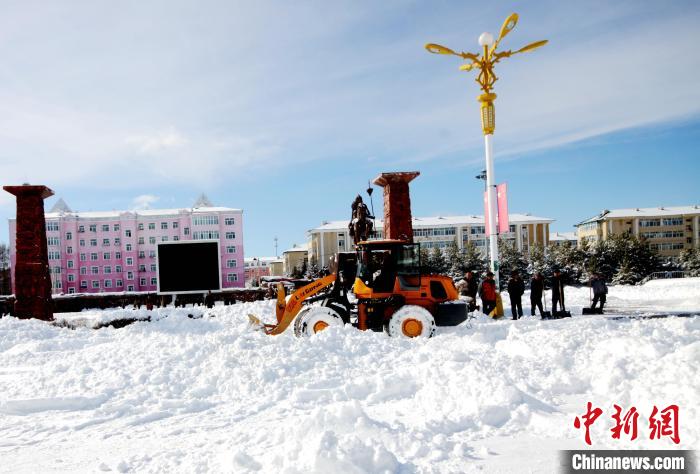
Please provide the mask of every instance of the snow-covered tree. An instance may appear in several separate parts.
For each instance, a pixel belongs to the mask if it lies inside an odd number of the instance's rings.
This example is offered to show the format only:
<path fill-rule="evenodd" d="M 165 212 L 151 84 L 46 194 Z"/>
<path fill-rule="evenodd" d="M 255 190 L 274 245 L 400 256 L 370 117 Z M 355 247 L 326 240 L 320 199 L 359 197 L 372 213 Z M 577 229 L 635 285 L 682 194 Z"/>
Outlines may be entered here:
<path fill-rule="evenodd" d="M 462 277 L 464 273 L 465 269 L 463 254 L 459 248 L 455 238 L 448 246 L 445 253 L 445 257 L 447 265 L 447 272 L 452 278 Z"/>
<path fill-rule="evenodd" d="M 679 262 L 681 267 L 684 271 L 688 273 L 688 276 L 695 277 L 700 277 L 700 249 L 686 249 L 681 252 L 679 258 Z"/>
<path fill-rule="evenodd" d="M 424 246 L 420 246 L 420 259 L 421 273 L 428 274 L 434 272 L 431 266 L 430 251 Z"/>
<path fill-rule="evenodd" d="M 433 247 L 429 259 L 431 268 L 433 273 L 439 274 L 443 274 L 447 273 L 448 269 L 447 261 L 446 260 L 441 249 L 437 247 Z"/>
<path fill-rule="evenodd" d="M 499 249 L 499 261 L 500 265 L 499 272 L 500 283 L 502 287 L 506 285 L 509 278 L 513 271 L 518 271 L 523 277 L 527 272 L 528 264 L 522 253 L 515 244 L 515 241 L 511 241 L 503 239 L 499 239 L 498 243 Z"/>
<path fill-rule="evenodd" d="M 471 271 L 478 275 L 479 275 L 487 271 L 488 266 L 485 258 L 483 254 L 472 241 L 467 241 L 464 245 L 462 252 L 462 259 L 464 267 L 464 272 Z"/>

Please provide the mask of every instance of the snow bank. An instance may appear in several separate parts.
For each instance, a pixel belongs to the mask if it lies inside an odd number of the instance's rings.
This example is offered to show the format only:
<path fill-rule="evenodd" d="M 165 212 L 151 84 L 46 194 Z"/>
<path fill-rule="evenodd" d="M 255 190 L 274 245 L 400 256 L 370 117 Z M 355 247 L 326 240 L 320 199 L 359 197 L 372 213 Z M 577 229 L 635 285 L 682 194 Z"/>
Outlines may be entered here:
<path fill-rule="evenodd" d="M 700 443 L 700 317 L 618 321 L 594 316 L 552 321 L 534 319 L 494 321 L 481 317 L 469 327 L 440 328 L 431 340 L 390 339 L 381 333 L 361 332 L 350 327 L 332 328 L 309 339 L 295 339 L 290 331 L 276 338 L 249 330 L 247 313 L 273 318 L 274 301 L 204 308 L 201 320 L 188 317 L 193 308 L 141 311 L 156 321 L 135 323 L 122 329 L 65 329 L 37 321 L 0 320 L 0 447 L 4 470 L 16 472 L 95 471 L 132 472 L 455 472 L 488 471 L 523 472 L 523 466 L 542 472 L 557 471 L 556 450 L 583 447 L 583 434 L 572 427 L 574 416 L 583 414 L 587 400 L 604 409 L 606 417 L 592 427 L 595 448 L 643 447 L 672 448 L 670 440 L 647 440 L 645 423 L 640 422 L 640 439 L 633 442 L 613 440 L 610 436 L 612 405 L 635 405 L 645 419 L 654 404 L 662 408 L 674 402 L 681 407 L 681 448 L 692 449 Z M 700 280 L 687 280 L 682 287 L 659 281 L 638 287 L 611 287 L 610 301 L 630 308 L 640 301 L 656 310 L 666 310 L 671 301 L 691 301 L 700 293 Z M 119 316 L 120 310 L 67 315 L 103 321 Z M 587 288 L 568 292 L 571 304 L 585 304 Z"/>

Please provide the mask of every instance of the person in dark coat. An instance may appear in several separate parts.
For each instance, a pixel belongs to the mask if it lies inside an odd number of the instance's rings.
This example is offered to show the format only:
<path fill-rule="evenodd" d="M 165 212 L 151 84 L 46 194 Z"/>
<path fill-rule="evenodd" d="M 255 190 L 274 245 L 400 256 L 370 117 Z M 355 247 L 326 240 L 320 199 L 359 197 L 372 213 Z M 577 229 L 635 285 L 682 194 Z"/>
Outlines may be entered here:
<path fill-rule="evenodd" d="M 537 307 L 539 310 L 540 316 L 543 316 L 543 302 L 542 302 L 544 287 L 544 278 L 540 272 L 536 272 L 531 281 L 530 292 L 531 312 L 531 316 L 535 316 L 535 311 Z"/>
<path fill-rule="evenodd" d="M 459 291 L 461 296 L 465 296 L 471 298 L 469 301 L 469 311 L 471 312 L 477 309 L 476 302 L 476 298 L 478 290 L 479 285 L 478 280 L 474 275 L 472 271 L 467 271 L 463 279 L 460 280 L 456 285 L 456 286 Z"/>
<path fill-rule="evenodd" d="M 516 320 L 523 316 L 522 303 L 521 299 L 525 289 L 524 283 L 517 270 L 512 271 L 507 287 L 510 299 L 512 316 L 513 320 Z"/>
<path fill-rule="evenodd" d="M 497 302 L 497 295 L 495 282 L 493 273 L 489 271 L 486 275 L 486 277 L 479 286 L 478 292 L 482 302 L 482 309 L 483 313 L 488 315 L 496 308 Z"/>
<path fill-rule="evenodd" d="M 606 296 L 608 292 L 608 289 L 603 276 L 599 272 L 593 275 L 591 281 L 591 285 L 593 293 L 593 301 L 591 307 L 594 310 L 599 300 L 600 302 L 600 309 L 602 313 L 604 306 L 606 302 Z"/>
<path fill-rule="evenodd" d="M 558 269 L 554 271 L 552 279 L 552 313 L 553 315 L 557 313 L 557 307 L 560 303 L 562 311 L 565 311 L 564 291 L 564 287 L 563 278 L 560 271 Z"/>
<path fill-rule="evenodd" d="M 205 304 L 207 308 L 213 308 L 214 304 L 214 297 L 210 289 L 207 294 L 205 296 Z"/>

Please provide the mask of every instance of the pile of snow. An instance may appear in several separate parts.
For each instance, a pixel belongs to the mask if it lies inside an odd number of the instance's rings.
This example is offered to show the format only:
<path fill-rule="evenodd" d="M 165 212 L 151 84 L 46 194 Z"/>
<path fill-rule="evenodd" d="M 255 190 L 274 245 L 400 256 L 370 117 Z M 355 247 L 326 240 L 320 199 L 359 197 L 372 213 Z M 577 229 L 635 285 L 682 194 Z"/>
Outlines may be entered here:
<path fill-rule="evenodd" d="M 391 339 L 382 333 L 360 332 L 351 327 L 331 328 L 309 339 L 296 339 L 290 330 L 275 338 L 249 329 L 248 312 L 273 319 L 274 301 L 204 308 L 202 320 L 188 317 L 194 308 L 154 310 L 152 323 L 138 322 L 121 329 L 60 328 L 35 320 L 0 319 L 0 453 L 3 469 L 14 472 L 86 471 L 141 472 L 463 472 L 467 471 L 554 472 L 558 469 L 557 450 L 584 447 L 583 433 L 573 427 L 573 418 L 584 413 L 588 400 L 605 411 L 591 429 L 594 448 L 695 448 L 700 441 L 700 317 L 618 321 L 594 316 L 551 321 L 528 318 L 519 321 L 479 319 L 470 327 L 438 328 L 437 336 L 428 340 Z M 694 301 L 699 310 L 700 279 L 610 288 L 611 305 L 634 307 L 640 301 L 656 310 L 673 310 L 672 301 Z M 646 421 L 654 404 L 661 408 L 674 403 L 680 405 L 681 444 L 677 446 L 667 439 L 649 441 Z M 633 442 L 610 438 L 612 404 L 636 407 L 640 413 L 639 438 Z M 571 304 L 585 304 L 587 289 L 569 290 Z M 119 309 L 67 315 L 108 319 Z"/>

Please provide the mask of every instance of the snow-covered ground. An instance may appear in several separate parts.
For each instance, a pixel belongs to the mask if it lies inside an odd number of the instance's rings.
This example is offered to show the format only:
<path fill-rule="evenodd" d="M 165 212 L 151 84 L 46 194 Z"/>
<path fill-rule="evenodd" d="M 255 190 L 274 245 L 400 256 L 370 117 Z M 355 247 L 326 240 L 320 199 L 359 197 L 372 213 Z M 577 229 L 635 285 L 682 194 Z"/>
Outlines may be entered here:
<path fill-rule="evenodd" d="M 680 407 L 680 448 L 697 449 L 700 439 L 700 317 L 673 317 L 661 319 L 612 319 L 602 316 L 576 316 L 588 300 L 588 289 L 567 289 L 567 302 L 575 317 L 547 322 L 527 317 L 521 321 L 480 319 L 469 325 L 442 329 L 430 340 L 391 339 L 381 333 L 361 332 L 350 327 L 333 328 L 308 339 L 296 339 L 290 332 L 274 337 L 250 330 L 247 315 L 252 312 L 272 320 L 273 301 L 217 307 L 194 320 L 203 311 L 164 309 L 140 314 L 154 321 L 136 323 L 121 329 L 60 328 L 38 321 L 0 320 L 0 471 L 7 472 L 310 472 L 554 472 L 558 469 L 557 450 L 584 447 L 583 432 L 573 427 L 574 416 L 584 414 L 588 400 L 605 411 L 592 427 L 593 448 L 675 448 L 670 439 L 648 440 L 648 419 L 653 405 L 663 408 L 674 403 Z M 639 287 L 610 287 L 609 309 L 617 314 L 639 314 L 671 311 L 700 313 L 700 279 L 655 281 Z M 614 403 L 627 408 L 634 404 L 640 413 L 639 438 L 632 442 L 610 438 Z M 123 317 L 122 309 L 57 315 L 69 320 L 106 321 Z"/>

